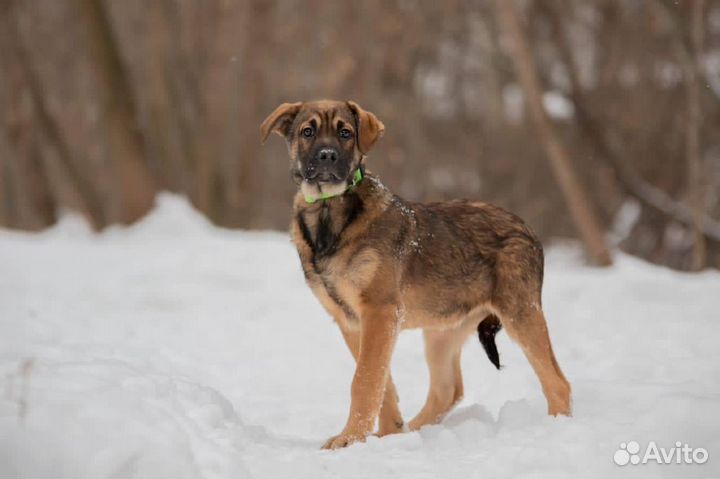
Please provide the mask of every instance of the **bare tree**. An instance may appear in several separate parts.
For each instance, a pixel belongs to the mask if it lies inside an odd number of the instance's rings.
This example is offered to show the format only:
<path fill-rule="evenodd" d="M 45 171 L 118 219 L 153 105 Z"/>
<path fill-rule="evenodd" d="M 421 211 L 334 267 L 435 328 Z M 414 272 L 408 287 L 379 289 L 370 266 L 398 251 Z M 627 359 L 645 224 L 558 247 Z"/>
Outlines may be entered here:
<path fill-rule="evenodd" d="M 651 4 L 654 10 L 674 32 L 673 50 L 682 67 L 685 81 L 685 92 L 687 105 L 685 135 L 685 157 L 687 180 L 688 216 L 693 235 L 693 243 L 690 260 L 690 270 L 700 270 L 706 262 L 707 248 L 703 231 L 703 226 L 705 222 L 703 185 L 702 180 L 702 160 L 701 143 L 702 111 L 700 103 L 700 82 L 704 77 L 701 57 L 703 45 L 704 0 L 689 1 L 690 15 L 689 25 L 685 25 L 674 11 L 670 4 L 662 0 L 654 0 Z"/>
<path fill-rule="evenodd" d="M 642 178 L 625 159 L 628 155 L 620 138 L 597 118 L 588 105 L 588 100 L 579 79 L 579 67 L 572 52 L 571 43 L 568 33 L 567 22 L 561 18 L 560 7 L 546 9 L 553 24 L 554 39 L 561 59 L 566 68 L 570 82 L 569 95 L 573 103 L 578 126 L 589 144 L 612 169 L 624 190 L 644 205 L 661 214 L 688 227 L 697 224 L 701 233 L 706 237 L 720 242 L 720 223 L 704 214 L 698 223 L 694 215 L 696 211 L 686 205 L 675 200 L 669 194 Z"/>
<path fill-rule="evenodd" d="M 601 228 L 589 200 L 578 179 L 568 151 L 559 140 L 543 103 L 541 86 L 536 72 L 537 68 L 520 23 L 514 0 L 496 0 L 495 4 L 501 26 L 511 43 L 511 57 L 525 96 L 533 122 L 546 152 L 556 179 L 562 190 L 566 203 L 590 257 L 595 263 L 605 266 L 613 263 Z"/>
<path fill-rule="evenodd" d="M 110 153 L 119 182 L 120 210 L 115 218 L 124 223 L 133 222 L 149 211 L 153 205 L 156 188 L 156 183 L 151 175 L 144 149 L 143 137 L 137 125 L 135 99 L 129 78 L 123 66 L 119 49 L 106 11 L 102 0 L 75 0 L 86 31 L 91 62 L 96 74 L 101 107 L 107 127 L 109 138 Z"/>
<path fill-rule="evenodd" d="M 93 186 L 78 169 L 65 139 L 46 105 L 46 97 L 38 75 L 33 65 L 33 60 L 29 51 L 25 46 L 18 23 L 19 21 L 13 0 L 3 0 L 1 11 L 2 40 L 8 49 L 8 53 L 19 70 L 25 85 L 29 93 L 29 98 L 38 129 L 50 147 L 54 150 L 66 178 L 77 197 L 76 201 L 94 229 L 98 230 L 105 225 L 105 218 L 101 203 Z"/>
<path fill-rule="evenodd" d="M 3 109 L 5 142 L 12 155 L 9 161 L 5 161 L 0 173 L 11 181 L 3 181 L 8 198 L 15 206 L 15 213 L 8 218 L 13 226 L 30 229 L 41 229 L 54 223 L 57 216 L 57 204 L 53 197 L 42 155 L 42 149 L 34 123 L 37 108 L 26 108 L 28 96 L 32 103 L 33 95 L 26 87 L 28 79 L 23 68 L 23 59 L 19 51 L 19 40 L 15 23 L 11 15 L 11 0 L 2 0 L 0 4 L 0 56 L 4 65 L 6 78 L 15 93 Z"/>
<path fill-rule="evenodd" d="M 702 180 L 701 140 L 702 112 L 700 105 L 700 79 L 704 77 L 701 73 L 701 60 L 703 37 L 703 14 L 704 0 L 694 0 L 691 4 L 691 23 L 690 27 L 691 49 L 687 59 L 683 62 L 685 74 L 688 108 L 687 114 L 686 147 L 686 155 L 688 182 L 688 193 L 692 210 L 694 242 L 691 257 L 691 270 L 701 270 L 706 263 L 706 250 L 705 239 L 702 232 L 702 226 L 704 214 L 704 198 Z"/>

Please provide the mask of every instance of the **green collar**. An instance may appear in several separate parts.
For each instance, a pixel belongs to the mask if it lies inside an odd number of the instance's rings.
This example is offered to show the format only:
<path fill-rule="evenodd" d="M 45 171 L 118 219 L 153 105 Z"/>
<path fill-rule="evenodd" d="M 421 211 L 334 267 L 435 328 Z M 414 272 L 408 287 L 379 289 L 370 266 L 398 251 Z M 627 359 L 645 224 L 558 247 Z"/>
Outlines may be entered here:
<path fill-rule="evenodd" d="M 362 167 L 358 167 L 355 172 L 352 183 L 348 185 L 344 191 L 340 193 L 336 194 L 322 193 L 319 197 L 309 196 L 305 196 L 306 203 L 312 204 L 319 200 L 326 200 L 334 197 L 339 196 L 349 191 L 362 181 L 364 177 Z"/>

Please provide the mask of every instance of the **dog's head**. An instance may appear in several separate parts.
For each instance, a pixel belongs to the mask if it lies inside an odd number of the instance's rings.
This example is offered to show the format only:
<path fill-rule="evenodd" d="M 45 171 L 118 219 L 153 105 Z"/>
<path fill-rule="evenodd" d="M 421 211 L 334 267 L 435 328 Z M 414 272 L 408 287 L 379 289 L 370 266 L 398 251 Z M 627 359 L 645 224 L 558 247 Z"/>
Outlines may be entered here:
<path fill-rule="evenodd" d="M 384 126 L 375 115 L 363 109 L 355 102 L 325 101 L 285 103 L 276 108 L 261 125 L 262 142 L 264 142 L 272 131 L 286 139 L 291 162 L 291 173 L 306 195 L 319 196 L 319 193 L 333 195 L 341 193 L 352 181 L 353 175 L 362 162 L 364 157 L 384 132 Z"/>

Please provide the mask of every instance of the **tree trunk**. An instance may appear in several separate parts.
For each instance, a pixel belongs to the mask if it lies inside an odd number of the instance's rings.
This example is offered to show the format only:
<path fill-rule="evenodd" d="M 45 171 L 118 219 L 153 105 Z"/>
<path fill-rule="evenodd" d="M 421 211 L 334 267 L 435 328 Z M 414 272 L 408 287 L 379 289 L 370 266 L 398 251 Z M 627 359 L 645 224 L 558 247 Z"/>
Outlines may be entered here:
<path fill-rule="evenodd" d="M 244 22 L 246 27 L 242 39 L 243 43 L 239 67 L 243 71 L 239 81 L 244 97 L 239 106 L 238 116 L 241 121 L 239 128 L 242 147 L 236 160 L 238 161 L 237 176 L 228 187 L 229 214 L 227 219 L 230 225 L 246 228 L 252 227 L 258 213 L 257 209 L 258 195 L 262 194 L 264 180 L 258 173 L 263 166 L 257 159 L 260 142 L 257 135 L 257 124 L 263 116 L 261 112 L 262 98 L 267 97 L 262 65 L 263 58 L 267 55 L 268 32 L 271 27 L 271 14 L 273 6 L 262 0 L 250 0 L 245 5 Z M 262 47 L 262 53 L 257 52 Z"/>
<path fill-rule="evenodd" d="M 511 48 L 511 58 L 523 90 L 531 117 L 550 162 L 552 170 L 564 196 L 567 205 L 589 256 L 594 263 L 604 266 L 612 265 L 612 262 L 603 232 L 593 211 L 590 202 L 577 177 L 568 151 L 559 140 L 550 118 L 543 104 L 541 88 L 537 73 L 537 69 L 519 20 L 515 5 L 512 0 L 496 0 L 495 5 L 501 27 L 510 40 Z"/>
<path fill-rule="evenodd" d="M 138 126 L 133 92 L 129 79 L 123 66 L 117 43 L 113 33 L 107 12 L 101 0 L 75 0 L 87 33 L 87 40 L 91 63 L 97 78 L 97 90 L 108 133 L 110 155 L 119 183 L 119 210 L 115 215 L 117 220 L 124 223 L 131 223 L 146 214 L 153 207 L 156 188 L 156 184 L 149 169 L 145 152 L 143 138 Z"/>
<path fill-rule="evenodd" d="M 705 239 L 702 232 L 702 225 L 704 213 L 704 199 L 702 183 L 702 165 L 700 135 L 702 120 L 702 112 L 700 106 L 700 88 L 699 81 L 702 76 L 699 71 L 701 67 L 701 62 L 703 31 L 703 12 L 704 0 L 696 0 L 691 3 L 691 23 L 690 27 L 691 41 L 691 49 L 689 57 L 685 64 L 685 76 L 688 110 L 686 137 L 687 186 L 690 206 L 693 212 L 693 234 L 694 238 L 691 259 L 690 269 L 696 271 L 702 269 L 706 262 L 706 248 Z"/>
<path fill-rule="evenodd" d="M 27 89 L 28 80 L 22 67 L 23 63 L 18 51 L 19 41 L 14 21 L 11 17 L 11 0 L 1 0 L 0 5 L 0 59 L 2 63 L 4 77 L 13 92 L 8 103 L 2 105 L 2 121 L 7 142 L 2 142 L 11 153 L 3 160 L 6 164 L 0 172 L 3 176 L 8 175 L 2 181 L 13 209 L 8 218 L 12 218 L 11 225 L 25 229 L 38 230 L 53 224 L 57 218 L 57 206 L 48 181 L 48 177 L 42 157 L 42 145 L 38 137 L 36 122 L 37 110 L 27 107 L 28 103 L 32 105 L 32 95 Z M 28 95 L 31 101 L 27 102 Z"/>
<path fill-rule="evenodd" d="M 45 102 L 44 89 L 41 84 L 39 76 L 34 68 L 30 53 L 24 44 L 13 0 L 3 0 L 1 12 L 2 22 L 0 22 L 4 34 L 2 38 L 8 49 L 8 53 L 18 68 L 23 81 L 28 89 L 34 119 L 43 138 L 56 153 L 65 176 L 76 196 L 76 201 L 94 229 L 98 230 L 105 225 L 104 214 L 100 200 L 93 186 L 81 173 L 77 167 L 72 154 L 58 126 L 52 117 Z M 41 167 L 37 164 L 36 169 Z"/>

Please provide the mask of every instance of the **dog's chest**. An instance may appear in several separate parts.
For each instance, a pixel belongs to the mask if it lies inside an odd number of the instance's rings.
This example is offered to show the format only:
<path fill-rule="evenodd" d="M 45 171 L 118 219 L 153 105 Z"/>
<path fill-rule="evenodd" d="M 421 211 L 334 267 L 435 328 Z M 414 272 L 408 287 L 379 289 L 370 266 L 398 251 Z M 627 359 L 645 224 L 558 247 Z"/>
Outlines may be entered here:
<path fill-rule="evenodd" d="M 293 238 L 299 254 L 306 279 L 313 292 L 330 314 L 338 320 L 345 320 L 352 324 L 357 322 L 358 314 L 354 306 L 356 293 L 355 288 L 348 287 L 352 276 L 349 266 L 348 252 L 342 237 L 348 225 L 347 217 L 327 207 L 322 207 L 311 214 L 297 214 L 293 224 Z"/>
<path fill-rule="evenodd" d="M 359 324 L 359 312 L 357 306 L 358 300 L 357 289 L 352 286 L 351 275 L 342 264 L 341 260 L 337 256 L 332 258 L 325 258 L 314 263 L 310 262 L 313 268 L 306 272 L 306 280 L 314 294 L 329 313 L 338 321 L 343 321 L 346 328 L 355 329 Z M 308 264 L 304 260 L 303 265 Z"/>
<path fill-rule="evenodd" d="M 338 221 L 334 218 L 329 207 L 323 205 L 318 211 L 311 214 L 300 214 L 298 218 L 299 225 L 303 240 L 309 248 L 310 252 L 310 258 L 318 274 L 325 261 L 332 258 L 337 252 L 340 241 L 340 236 L 342 232 L 341 228 L 337 225 Z"/>
<path fill-rule="evenodd" d="M 328 202 L 324 202 L 314 207 L 298 211 L 295 216 L 294 239 L 302 256 L 311 263 L 316 273 L 321 274 L 327 269 L 327 264 L 333 262 L 335 258 L 340 252 L 344 244 L 352 243 L 350 231 L 364 211 L 363 203 L 356 194 L 346 194 L 341 198 Z"/>

